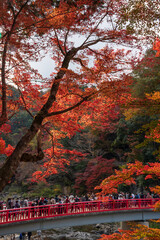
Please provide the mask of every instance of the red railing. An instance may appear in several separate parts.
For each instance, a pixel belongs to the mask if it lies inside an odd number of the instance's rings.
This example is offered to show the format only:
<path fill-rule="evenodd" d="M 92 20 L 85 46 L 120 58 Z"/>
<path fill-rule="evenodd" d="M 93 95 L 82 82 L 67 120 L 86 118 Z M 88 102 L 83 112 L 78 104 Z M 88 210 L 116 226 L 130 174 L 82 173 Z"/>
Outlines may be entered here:
<path fill-rule="evenodd" d="M 127 199 L 117 200 L 99 201 L 95 201 L 83 202 L 59 204 L 49 205 L 35 206 L 13 209 L 1 210 L 0 213 L 0 224 L 3 224 L 15 222 L 25 221 L 44 218 L 49 218 L 58 216 L 71 215 L 87 213 L 94 212 L 102 212 L 109 211 L 124 210 L 145 209 L 153 208 L 155 203 L 160 200 L 160 199 L 154 199 L 150 198 L 152 199 Z"/>

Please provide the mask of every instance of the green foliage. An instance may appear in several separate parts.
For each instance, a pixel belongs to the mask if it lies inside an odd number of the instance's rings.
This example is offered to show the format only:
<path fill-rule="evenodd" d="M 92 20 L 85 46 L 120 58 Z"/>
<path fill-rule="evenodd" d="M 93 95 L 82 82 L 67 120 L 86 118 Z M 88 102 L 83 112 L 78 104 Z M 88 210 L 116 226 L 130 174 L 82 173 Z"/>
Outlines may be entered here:
<path fill-rule="evenodd" d="M 155 51 L 151 50 L 147 50 L 144 58 L 140 64 L 138 65 L 137 66 L 133 72 L 133 77 L 134 81 L 131 87 L 133 96 L 137 98 L 139 98 L 144 99 L 147 92 L 148 94 L 151 93 L 152 93 L 155 91 L 160 91 L 160 80 L 159 82 L 160 74 L 160 58 L 155 58 Z"/>
<path fill-rule="evenodd" d="M 4 195 L 6 195 L 6 191 L 7 193 L 6 199 L 9 197 L 14 197 L 14 196 L 18 197 L 22 197 L 25 198 L 25 197 L 33 199 L 34 198 L 41 197 L 45 197 L 50 198 L 58 194 L 61 194 L 62 192 L 62 188 L 60 184 L 57 184 L 51 185 L 47 183 L 43 183 L 43 182 L 36 184 L 38 183 L 33 183 L 22 181 L 22 182 L 18 184 L 16 180 L 15 182 L 6 186 L 2 193 Z"/>
<path fill-rule="evenodd" d="M 11 130 L 12 134 L 2 134 L 2 136 L 6 143 L 6 145 L 11 144 L 9 145 L 15 146 L 17 144 L 18 140 L 22 135 L 23 137 L 24 132 L 26 132 L 28 127 L 31 125 L 32 119 L 30 115 L 25 111 L 21 110 L 15 115 L 11 118 L 10 122 L 11 126 Z"/>
<path fill-rule="evenodd" d="M 125 192 L 130 192 L 131 186 L 129 186 L 125 184 L 120 184 L 118 187 L 118 192 L 122 192 L 127 193 Z"/>
<path fill-rule="evenodd" d="M 32 197 L 50 197 L 48 198 L 55 196 L 56 194 L 60 194 L 62 190 L 61 191 L 61 186 L 59 185 L 55 185 L 51 186 L 47 184 L 43 183 L 41 183 L 37 184 L 35 186 L 35 184 L 32 186 L 30 186 L 30 191 L 29 196 Z"/>
<path fill-rule="evenodd" d="M 149 221 L 149 227 L 152 228 L 160 229 L 160 223 L 159 222 Z"/>

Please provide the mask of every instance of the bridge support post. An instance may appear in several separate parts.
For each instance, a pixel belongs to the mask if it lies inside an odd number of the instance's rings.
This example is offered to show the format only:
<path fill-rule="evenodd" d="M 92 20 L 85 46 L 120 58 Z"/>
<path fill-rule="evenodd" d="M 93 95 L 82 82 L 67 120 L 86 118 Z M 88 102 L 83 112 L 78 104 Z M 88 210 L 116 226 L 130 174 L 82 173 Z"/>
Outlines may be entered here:
<path fill-rule="evenodd" d="M 144 225 L 148 227 L 149 227 L 149 222 L 147 221 L 133 221 L 131 222 L 120 222 L 120 229 L 125 230 L 131 230 L 131 225 L 129 224 L 134 223 Z"/>

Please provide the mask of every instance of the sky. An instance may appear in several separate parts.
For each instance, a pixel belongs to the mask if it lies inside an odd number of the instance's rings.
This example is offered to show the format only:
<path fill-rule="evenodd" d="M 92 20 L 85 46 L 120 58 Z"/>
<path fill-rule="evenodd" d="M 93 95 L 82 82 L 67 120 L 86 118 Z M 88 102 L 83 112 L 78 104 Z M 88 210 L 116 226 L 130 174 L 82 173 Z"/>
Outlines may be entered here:
<path fill-rule="evenodd" d="M 40 74 L 45 78 L 49 78 L 51 73 L 54 71 L 54 67 L 55 67 L 54 61 L 50 58 L 49 53 L 47 56 L 43 58 L 40 62 L 31 62 L 31 66 L 39 71 Z"/>

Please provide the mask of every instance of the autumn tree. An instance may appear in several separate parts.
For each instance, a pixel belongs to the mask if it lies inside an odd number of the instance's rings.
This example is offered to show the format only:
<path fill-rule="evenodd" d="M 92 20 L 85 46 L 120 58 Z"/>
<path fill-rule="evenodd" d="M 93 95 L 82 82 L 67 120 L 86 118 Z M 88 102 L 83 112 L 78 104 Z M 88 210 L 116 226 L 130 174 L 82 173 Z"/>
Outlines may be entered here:
<path fill-rule="evenodd" d="M 130 103 L 130 108 L 128 112 L 132 118 L 134 114 L 145 112 L 150 115 L 155 114 L 159 115 L 159 89 L 157 88 L 159 85 L 159 78 L 154 75 L 156 67 L 157 68 L 156 72 L 157 76 L 159 75 L 159 66 L 155 64 L 159 59 L 155 60 L 152 56 L 149 61 L 145 61 L 148 59 L 143 59 L 144 63 L 146 63 L 142 69 L 138 69 L 140 73 L 148 73 L 143 75 L 143 80 L 149 83 L 151 87 L 146 86 L 143 88 L 139 88 L 141 83 L 142 78 L 137 79 L 139 85 L 135 86 L 137 90 L 136 94 L 141 91 L 142 94 L 139 99 L 133 99 Z M 159 171 L 159 161 L 157 158 L 157 162 L 153 163 L 151 162 L 146 165 L 139 161 L 138 162 L 135 158 L 135 162 L 130 163 L 125 166 L 120 170 L 115 171 L 115 174 L 104 180 L 98 188 L 102 190 L 101 194 L 105 195 L 110 193 L 117 192 L 117 189 L 120 184 L 124 183 L 127 185 L 136 184 L 136 178 L 143 175 L 146 180 L 151 179 L 159 179 L 160 176 Z M 141 18 L 143 23 L 145 23 L 143 31 L 144 34 L 148 34 L 150 31 L 154 31 L 155 36 L 157 33 L 155 28 L 159 29 L 159 24 L 158 20 L 159 12 L 159 7 L 153 13 L 151 16 L 149 8 L 152 4 L 159 3 L 156 1 L 135 1 L 135 6 L 139 6 L 139 9 L 133 6 L 130 10 L 126 11 L 126 18 L 134 20 L 127 27 L 132 31 L 134 25 L 138 23 L 137 19 Z M 121 235 L 116 233 L 110 236 L 103 235 L 101 239 L 105 240 L 109 240 L 114 239 L 114 240 L 123 239 L 142 239 L 142 238 L 150 240 L 153 239 L 159 239 L 159 235 L 160 233 L 159 229 L 153 229 L 140 225 L 133 227 L 132 231 L 121 231 Z M 145 132 L 147 141 L 152 141 L 159 144 L 159 119 L 155 121 L 152 121 L 152 124 L 146 124 L 143 129 L 143 132 Z M 154 44 L 153 49 L 157 51 L 156 57 L 159 57 L 159 50 L 160 50 L 158 37 Z M 156 194 L 160 194 L 159 186 L 156 186 L 149 189 Z M 141 34 L 141 30 L 137 24 L 137 31 Z M 159 204 L 158 202 L 156 208 L 160 209 L 159 208 Z M 149 14 L 147 18 L 146 14 Z"/>
<path fill-rule="evenodd" d="M 136 146 L 140 148 L 146 147 L 148 151 L 150 151 L 149 146 L 150 143 L 154 144 L 154 147 L 157 146 L 157 149 L 153 148 L 154 150 L 153 154 L 157 155 L 156 159 L 151 158 L 146 161 L 142 161 L 135 157 L 132 162 L 125 165 L 120 169 L 115 171 L 113 175 L 103 180 L 98 189 L 102 189 L 100 194 L 105 195 L 111 193 L 117 193 L 118 185 L 124 184 L 129 186 L 133 184 L 136 185 L 138 177 L 143 177 L 145 182 L 151 181 L 147 190 L 159 195 L 160 195 L 159 181 L 160 179 L 159 146 L 160 137 L 159 136 L 159 85 L 159 70 L 160 70 L 158 50 L 159 51 L 158 45 L 155 49 L 155 43 L 153 49 L 157 51 L 156 54 L 153 50 L 148 51 L 146 55 L 136 67 L 133 73 L 134 78 L 134 82 L 132 86 L 133 93 L 133 97 L 130 102 L 126 111 L 126 116 L 129 117 L 133 122 L 136 115 L 137 116 L 146 116 L 148 122 L 144 122 L 141 126 L 136 132 L 141 134 L 145 136 L 142 142 Z M 112 239 L 142 239 L 140 238 L 149 239 L 158 239 L 160 233 L 159 229 L 152 229 L 139 225 L 133 227 L 132 231 L 122 231 L 121 234 L 114 234 L 110 236 L 102 236 L 102 238 L 107 240 Z M 159 204 L 159 200 L 155 205 L 155 210 L 159 210 L 160 202 Z"/>
<path fill-rule="evenodd" d="M 107 165 L 107 158 L 115 157 L 117 168 L 125 165 L 127 161 L 134 163 L 135 159 L 145 164 L 156 162 L 158 158 L 159 150 L 159 142 L 147 137 L 150 131 L 148 130 L 154 130 L 159 120 L 159 105 L 157 101 L 152 101 L 148 99 L 149 94 L 153 93 L 159 90 L 159 59 L 155 58 L 155 51 L 149 49 L 142 60 L 135 67 L 131 75 L 133 76 L 133 82 L 130 87 L 131 89 L 132 97 L 127 100 L 128 105 L 124 106 L 124 102 L 119 102 L 119 106 L 112 104 L 112 99 L 107 109 L 107 113 L 105 115 L 106 109 L 103 111 L 104 115 L 100 117 L 100 119 L 93 129 L 98 130 L 100 135 L 97 141 L 97 149 L 101 149 L 102 156 L 106 159 L 106 167 Z M 90 188 L 94 186 L 91 183 L 98 181 L 95 176 L 94 168 L 100 166 L 100 162 L 93 159 L 89 162 L 87 169 L 80 172 L 82 173 L 77 173 L 76 186 L 77 191 L 81 189 L 86 189 L 88 184 Z M 132 191 L 137 189 L 139 191 L 149 190 L 149 186 L 153 186 L 159 182 L 157 178 L 144 180 L 145 177 L 141 176 L 137 176 L 136 182 L 129 187 L 123 184 L 119 184 L 118 189 L 128 190 Z M 103 173 L 104 167 L 101 175 L 104 177 Z M 116 167 L 114 163 L 113 165 L 114 169 Z M 97 172 L 101 172 L 101 170 L 97 170 Z M 116 109 L 116 114 L 113 110 Z M 106 174 L 107 176 L 107 169 Z"/>
<path fill-rule="evenodd" d="M 64 163 L 70 164 L 65 157 L 66 151 L 59 141 L 62 137 L 71 136 L 78 130 L 83 128 L 83 124 L 92 118 L 96 119 L 98 117 L 93 115 L 96 104 L 101 102 L 101 109 L 104 107 L 107 100 L 107 96 L 116 96 L 117 100 L 128 88 L 129 79 L 126 75 L 124 71 L 129 69 L 129 64 L 134 62 L 129 61 L 129 55 L 130 51 L 125 50 L 121 50 L 122 45 L 136 47 L 138 39 L 125 23 L 126 19 L 131 13 L 126 12 L 132 1 L 116 0 L 93 1 L 89 0 L 67 1 L 60 1 L 38 0 L 34 1 L 28 0 L 1 1 L 0 16 L 0 21 L 2 33 L 1 44 L 2 59 L 1 74 L 1 114 L 0 119 L 1 133 L 10 133 L 10 119 L 21 110 L 25 110 L 33 119 L 31 125 L 21 138 L 17 140 L 16 146 L 6 145 L 4 140 L 1 135 L 0 142 L 0 153 L 7 156 L 0 170 L 0 189 L 2 190 L 12 177 L 21 162 L 35 162 L 45 159 L 44 165 L 41 168 L 35 175 L 36 178 L 47 177 L 49 174 L 57 172 L 56 167 L 63 168 Z M 44 79 L 37 71 L 30 66 L 30 61 L 39 61 L 48 51 L 55 63 L 53 70 L 53 74 L 48 79 Z M 52 147 L 44 149 L 42 145 L 42 139 L 45 139 L 48 134 Z M 31 152 L 29 145 L 35 137 L 37 140 L 37 152 Z M 13 98 L 14 92 L 11 86 L 14 86 L 19 92 L 17 99 Z M 80 154 L 73 150 L 70 154 L 75 157 Z M 103 44 L 102 50 L 97 50 L 99 43 Z M 115 49 L 111 44 L 119 45 L 119 49 Z M 75 69 L 71 68 L 69 63 L 74 63 Z M 144 5 L 142 3 L 140 10 L 143 10 Z M 155 9 L 154 5 L 151 11 L 152 14 Z M 75 40 L 80 38 L 80 42 Z M 85 118 L 81 117 L 85 114 Z"/>

